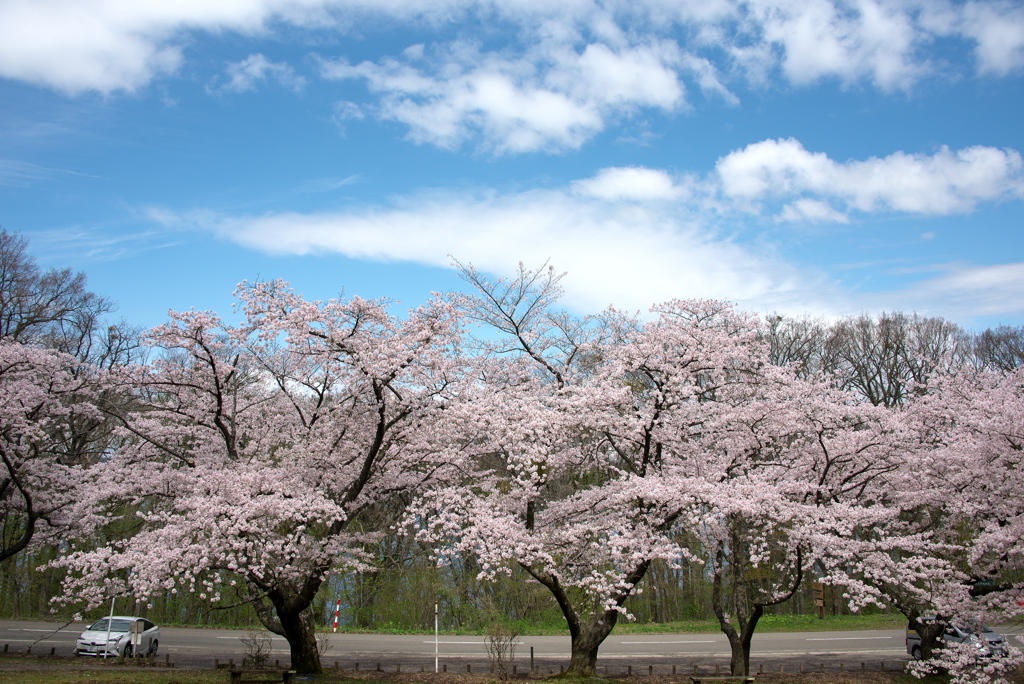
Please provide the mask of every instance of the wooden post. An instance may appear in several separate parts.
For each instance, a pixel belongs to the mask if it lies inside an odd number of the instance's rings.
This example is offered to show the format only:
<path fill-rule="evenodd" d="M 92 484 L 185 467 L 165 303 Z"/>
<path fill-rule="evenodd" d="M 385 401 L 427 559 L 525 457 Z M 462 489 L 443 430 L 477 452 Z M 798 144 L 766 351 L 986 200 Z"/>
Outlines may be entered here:
<path fill-rule="evenodd" d="M 676 675 L 676 666 L 674 663 L 672 666 L 672 675 Z"/>
<path fill-rule="evenodd" d="M 651 665 L 649 665 L 649 675 L 652 675 L 653 673 L 653 666 Z"/>

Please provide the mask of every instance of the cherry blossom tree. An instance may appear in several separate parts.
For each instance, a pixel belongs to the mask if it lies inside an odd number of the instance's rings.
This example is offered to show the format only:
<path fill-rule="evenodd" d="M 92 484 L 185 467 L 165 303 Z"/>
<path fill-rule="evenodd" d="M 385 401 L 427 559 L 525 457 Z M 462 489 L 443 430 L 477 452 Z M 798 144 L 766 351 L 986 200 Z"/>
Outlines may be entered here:
<path fill-rule="evenodd" d="M 96 407 L 95 378 L 96 372 L 67 354 L 25 345 L 14 341 L 0 341 L 0 459 L 3 465 L 0 476 L 0 562 L 24 550 L 34 541 L 51 537 L 68 522 L 66 510 L 83 475 L 80 450 L 74 444 L 72 426 L 81 421 L 99 421 L 103 418 Z"/>
<path fill-rule="evenodd" d="M 97 461 L 110 445 L 110 425 L 99 408 L 117 399 L 104 393 L 97 383 L 103 375 L 101 370 L 125 361 L 133 346 L 130 330 L 122 324 L 102 331 L 101 318 L 114 308 L 109 301 L 87 290 L 85 275 L 66 269 L 41 270 L 28 252 L 27 239 L 0 229 L 0 411 L 0 454 L 4 464 L 0 476 L 0 514 L 2 518 L 1 561 L 26 549 L 31 543 L 45 541 L 63 524 L 67 492 L 84 468 Z"/>
<path fill-rule="evenodd" d="M 687 552 L 675 541 L 675 530 L 698 505 L 693 489 L 681 486 L 681 477 L 699 474 L 706 460 L 698 444 L 717 428 L 716 415 L 764 364 L 765 346 L 758 342 L 755 321 L 720 302 L 671 302 L 654 310 L 655 319 L 647 322 L 611 309 L 599 318 L 578 320 L 554 310 L 560 277 L 551 269 L 521 269 L 515 279 L 490 282 L 471 267 L 464 267 L 463 276 L 477 288 L 477 295 L 464 301 L 467 316 L 490 325 L 500 338 L 483 345 L 473 400 L 462 405 L 461 434 L 471 483 L 448 486 L 420 499 L 415 518 L 421 537 L 437 543 L 445 553 L 475 553 L 487 578 L 519 568 L 550 591 L 566 619 L 572 640 L 569 674 L 592 675 L 601 642 L 610 634 L 654 559 L 676 562 Z"/>
<path fill-rule="evenodd" d="M 733 675 L 748 674 L 751 639 L 764 609 L 793 597 L 808 569 L 826 552 L 836 527 L 845 528 L 850 517 L 849 505 L 881 484 L 898 463 L 888 413 L 824 382 L 799 378 L 805 371 L 771 364 L 775 351 L 758 331 L 756 320 L 717 302 L 673 302 L 655 309 L 658 319 L 639 326 L 632 322 L 607 349 L 601 384 L 611 384 L 615 377 L 631 379 L 630 402 L 606 413 L 604 432 L 614 444 L 630 443 L 614 431 L 626 426 L 625 416 L 657 416 L 647 425 L 633 424 L 627 434 L 653 441 L 661 452 L 657 476 L 636 480 L 635 496 L 667 513 L 665 519 L 675 522 L 666 532 L 685 542 L 691 558 L 705 564 L 712 586 L 712 608 L 731 645 Z"/>
<path fill-rule="evenodd" d="M 953 551 L 944 554 L 955 578 L 929 597 L 926 606 L 939 617 L 934 622 L 943 627 L 946 622 L 961 623 L 966 620 L 997 622 L 1011 619 L 1024 612 L 1021 602 L 1024 586 L 1019 579 L 1024 560 L 1024 487 L 1021 473 L 1024 457 L 1024 431 L 1020 416 L 1024 414 L 1024 373 L 1020 370 L 963 370 L 957 373 L 941 373 L 931 379 L 926 393 L 908 408 L 908 422 L 914 427 L 920 447 L 910 460 L 919 481 L 929 483 L 934 496 L 927 506 L 932 518 L 929 531 Z M 933 663 L 947 668 L 959 677 L 974 677 L 979 669 L 987 676 L 997 677 L 1019 664 L 1021 655 L 994 663 L 979 663 L 978 651 L 946 649 L 939 653 L 924 653 L 925 659 L 934 655 Z"/>
<path fill-rule="evenodd" d="M 871 420 L 885 415 L 883 410 L 859 404 L 852 396 L 817 383 L 796 379 L 788 370 L 764 365 L 731 390 L 731 397 L 719 396 L 707 406 L 700 432 L 672 448 L 679 453 L 690 452 L 666 481 L 665 497 L 689 497 L 692 502 L 679 532 L 692 554 L 704 563 L 712 585 L 711 602 L 716 617 L 731 646 L 731 670 L 734 675 L 748 675 L 752 637 L 766 609 L 791 599 L 812 567 L 827 553 L 837 531 L 847 528 L 856 518 L 851 509 L 876 478 L 884 477 L 896 464 L 884 423 Z"/>
<path fill-rule="evenodd" d="M 160 353 L 152 363 L 122 371 L 121 384 L 135 394 L 135 408 L 123 417 L 124 446 L 94 475 L 97 484 L 80 508 L 83 531 L 92 533 L 91 541 L 60 561 L 70 571 L 64 593 L 95 607 L 110 593 L 131 593 L 141 601 L 164 592 L 192 591 L 215 604 L 242 593 L 252 602 L 265 626 L 289 640 L 292 667 L 305 674 L 321 671 L 309 606 L 327 577 L 340 569 L 365 567 L 363 544 L 375 537 L 357 524 L 371 507 L 441 476 L 446 460 L 435 428 L 459 382 L 458 323 L 452 307 L 438 299 L 399 320 L 387 312 L 388 303 L 352 298 L 308 303 L 280 281 L 240 285 L 242 324 L 231 326 L 213 314 L 193 311 L 173 314 L 170 322 L 151 331 L 150 342 Z M 96 545 L 104 526 L 127 511 L 138 531 L 128 538 Z"/>

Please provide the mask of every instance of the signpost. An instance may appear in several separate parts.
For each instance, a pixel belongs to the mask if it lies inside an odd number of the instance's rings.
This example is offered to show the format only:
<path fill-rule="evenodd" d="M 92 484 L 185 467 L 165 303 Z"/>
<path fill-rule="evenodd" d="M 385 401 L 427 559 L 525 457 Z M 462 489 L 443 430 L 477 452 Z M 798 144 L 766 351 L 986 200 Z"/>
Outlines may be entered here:
<path fill-rule="evenodd" d="M 814 604 L 819 610 L 819 619 L 824 619 L 825 608 L 824 593 L 824 584 L 820 582 L 813 582 L 814 600 Z"/>
<path fill-rule="evenodd" d="M 130 623 L 130 636 L 132 647 L 132 653 L 133 657 L 137 657 L 141 651 L 142 639 L 142 635 L 146 628 L 145 623 L 141 620 L 136 620 Z"/>

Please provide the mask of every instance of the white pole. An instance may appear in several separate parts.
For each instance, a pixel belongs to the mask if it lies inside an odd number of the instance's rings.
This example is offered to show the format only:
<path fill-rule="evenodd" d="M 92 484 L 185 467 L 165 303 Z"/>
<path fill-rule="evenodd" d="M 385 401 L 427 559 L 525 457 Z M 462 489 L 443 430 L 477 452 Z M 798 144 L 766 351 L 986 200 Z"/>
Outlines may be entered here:
<path fill-rule="evenodd" d="M 435 603 L 435 673 L 438 673 L 438 605 L 439 604 Z"/>
<path fill-rule="evenodd" d="M 113 616 L 114 612 L 114 604 L 117 597 L 112 597 L 110 614 L 108 618 L 108 623 L 107 628 L 106 639 L 103 648 L 103 654 L 104 660 L 107 656 L 107 650 L 109 642 Z"/>

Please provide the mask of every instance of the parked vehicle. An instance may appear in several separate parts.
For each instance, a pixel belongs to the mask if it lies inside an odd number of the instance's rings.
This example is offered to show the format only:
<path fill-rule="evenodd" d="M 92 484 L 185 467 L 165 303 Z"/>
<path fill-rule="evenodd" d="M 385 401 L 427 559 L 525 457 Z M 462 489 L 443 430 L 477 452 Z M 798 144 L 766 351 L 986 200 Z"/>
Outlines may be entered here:
<path fill-rule="evenodd" d="M 104 655 L 118 657 L 129 657 L 133 655 L 156 655 L 159 645 L 159 627 L 144 618 L 123 616 L 114 616 L 110 618 L 102 618 L 87 628 L 76 641 L 75 655 Z"/>
<path fill-rule="evenodd" d="M 978 622 L 971 620 L 966 622 L 962 626 L 948 625 L 939 637 L 938 648 L 947 643 L 962 643 L 969 644 L 985 651 L 982 655 L 990 657 L 1003 657 L 1007 655 L 1006 643 L 1004 637 L 987 626 Z M 921 637 L 908 624 L 906 635 L 906 643 L 907 653 L 919 661 L 922 657 Z M 923 620 L 934 620 L 934 617 L 927 617 Z"/>

